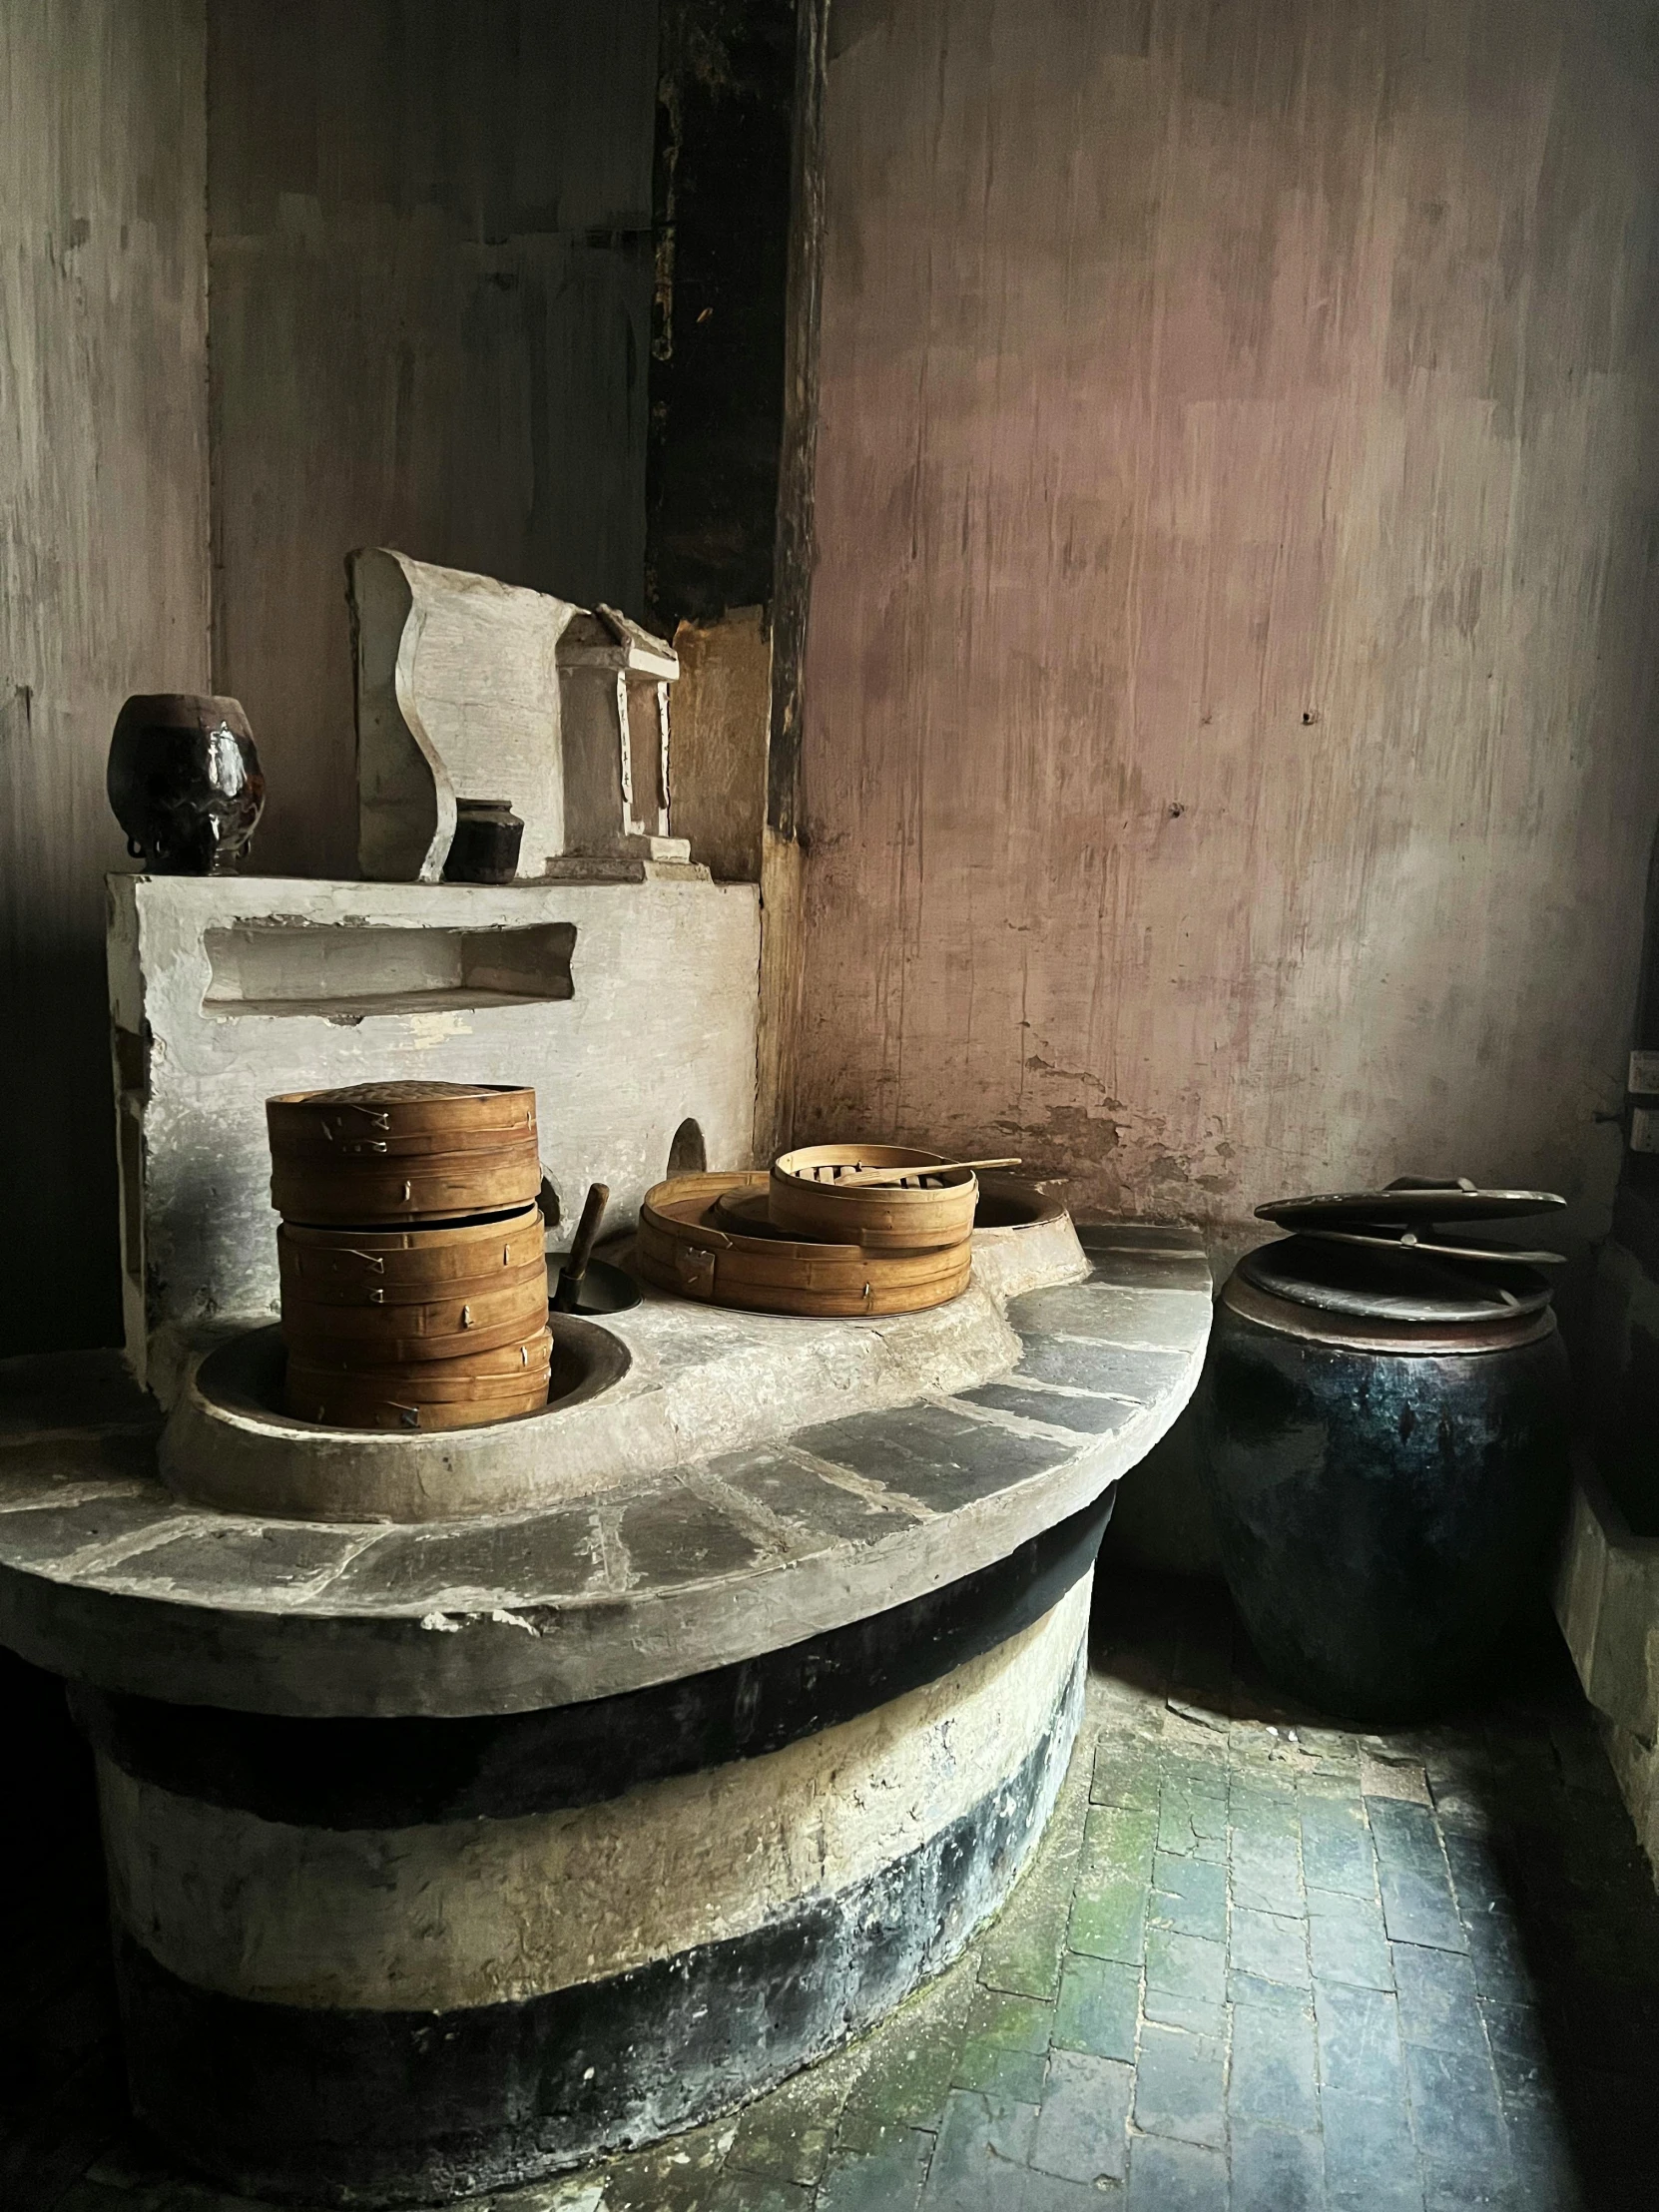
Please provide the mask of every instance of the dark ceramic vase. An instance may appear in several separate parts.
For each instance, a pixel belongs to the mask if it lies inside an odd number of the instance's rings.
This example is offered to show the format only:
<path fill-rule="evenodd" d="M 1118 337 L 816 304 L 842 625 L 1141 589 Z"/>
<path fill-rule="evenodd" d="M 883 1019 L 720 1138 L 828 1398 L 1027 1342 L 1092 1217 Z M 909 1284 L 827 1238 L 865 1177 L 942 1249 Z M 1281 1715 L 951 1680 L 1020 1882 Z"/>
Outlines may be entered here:
<path fill-rule="evenodd" d="M 1247 1257 L 1224 1290 L 1199 1398 L 1203 1461 L 1227 1580 L 1245 1625 L 1269 1672 L 1282 1687 L 1343 1720 L 1378 1723 L 1432 1716 L 1477 1686 L 1515 1616 L 1543 1592 L 1550 1545 L 1559 1528 L 1568 1477 L 1568 1365 L 1541 1280 L 1521 1269 L 1490 1270 L 1463 1295 L 1414 1296 L 1410 1282 L 1332 1287 L 1336 1266 L 1296 1239 Z"/>
<path fill-rule="evenodd" d="M 230 872 L 250 842 L 263 811 L 265 785 L 253 736 L 242 706 L 235 699 L 200 695 L 135 695 L 126 701 L 114 726 L 106 786 L 111 806 L 127 836 L 129 853 L 153 872 L 211 875 Z"/>

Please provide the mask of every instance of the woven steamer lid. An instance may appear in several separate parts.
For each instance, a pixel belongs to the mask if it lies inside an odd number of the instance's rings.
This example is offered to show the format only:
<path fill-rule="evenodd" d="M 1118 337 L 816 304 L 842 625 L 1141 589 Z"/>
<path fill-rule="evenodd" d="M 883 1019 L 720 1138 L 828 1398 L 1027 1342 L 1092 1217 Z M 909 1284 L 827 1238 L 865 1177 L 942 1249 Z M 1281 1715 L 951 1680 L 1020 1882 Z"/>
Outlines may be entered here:
<path fill-rule="evenodd" d="M 273 1161 L 272 1202 L 289 1223 L 362 1227 L 399 1221 L 445 1221 L 528 1204 L 538 1196 L 541 1180 L 534 1094 L 528 1087 L 398 1080 L 277 1096 L 266 1102 Z"/>

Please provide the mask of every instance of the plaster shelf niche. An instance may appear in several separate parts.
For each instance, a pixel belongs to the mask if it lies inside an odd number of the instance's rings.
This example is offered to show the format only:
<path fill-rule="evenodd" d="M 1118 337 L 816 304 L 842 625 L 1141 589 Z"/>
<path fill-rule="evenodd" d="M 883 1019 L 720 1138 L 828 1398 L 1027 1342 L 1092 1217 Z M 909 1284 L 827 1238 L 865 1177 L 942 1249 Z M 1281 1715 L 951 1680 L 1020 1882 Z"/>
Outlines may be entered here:
<path fill-rule="evenodd" d="M 203 940 L 211 972 L 202 1010 L 210 1016 L 311 1016 L 347 1023 L 366 1017 L 558 1002 L 574 996 L 571 963 L 577 932 L 572 923 L 478 929 L 360 924 L 355 926 L 275 919 L 206 930 Z"/>

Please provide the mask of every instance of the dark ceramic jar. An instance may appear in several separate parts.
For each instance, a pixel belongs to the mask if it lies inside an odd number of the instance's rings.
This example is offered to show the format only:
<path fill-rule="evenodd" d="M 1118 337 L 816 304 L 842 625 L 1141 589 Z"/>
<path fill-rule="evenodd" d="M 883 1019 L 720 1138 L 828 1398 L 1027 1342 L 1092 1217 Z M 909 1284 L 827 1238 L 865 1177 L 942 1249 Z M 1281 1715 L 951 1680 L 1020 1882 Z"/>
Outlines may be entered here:
<path fill-rule="evenodd" d="M 1445 1267 L 1296 1237 L 1247 1255 L 1223 1291 L 1199 1398 L 1202 1453 L 1228 1583 L 1249 1634 L 1276 1681 L 1341 1719 L 1378 1722 L 1428 1715 L 1471 1686 L 1517 1611 L 1543 1589 L 1547 1554 L 1563 1509 L 1568 1471 L 1568 1368 L 1542 1277 L 1526 1267 Z"/>
<path fill-rule="evenodd" d="M 442 872 L 444 881 L 480 884 L 503 884 L 515 881 L 525 825 L 505 800 L 458 798 L 455 830 Z"/>
<path fill-rule="evenodd" d="M 212 875 L 230 872 L 250 842 L 263 810 L 265 785 L 253 736 L 243 708 L 235 699 L 202 695 L 136 695 L 127 700 L 114 726 L 106 786 L 111 806 L 127 836 L 129 853 L 153 872 Z"/>

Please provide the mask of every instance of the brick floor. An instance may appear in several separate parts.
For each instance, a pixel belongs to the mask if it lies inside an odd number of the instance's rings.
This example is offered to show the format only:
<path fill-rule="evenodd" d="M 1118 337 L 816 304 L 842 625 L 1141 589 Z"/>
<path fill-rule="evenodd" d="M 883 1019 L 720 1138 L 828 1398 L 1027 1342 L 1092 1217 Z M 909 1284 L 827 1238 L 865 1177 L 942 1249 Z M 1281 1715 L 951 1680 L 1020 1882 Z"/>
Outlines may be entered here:
<path fill-rule="evenodd" d="M 1452 2208 L 1659 2207 L 1659 1904 L 1559 1646 L 1545 1629 L 1514 1653 L 1510 1694 L 1432 1730 L 1356 1739 L 1281 1708 L 1259 1683 L 1221 1595 L 1207 1586 L 1104 1582 L 1085 1730 L 1050 1832 L 1009 1907 L 964 1959 L 868 2038 L 726 2121 L 561 2183 L 493 2200 L 514 2212 L 1049 2212 L 1117 2204 L 1132 2212 L 1452 2212 Z M 230 2201 L 170 2173 L 124 2117 L 91 1860 L 71 1777 L 65 1830 L 35 1856 L 13 1835 L 4 1938 L 12 1996 L 0 2106 L 0 2204 L 9 2212 L 230 2212 Z"/>

